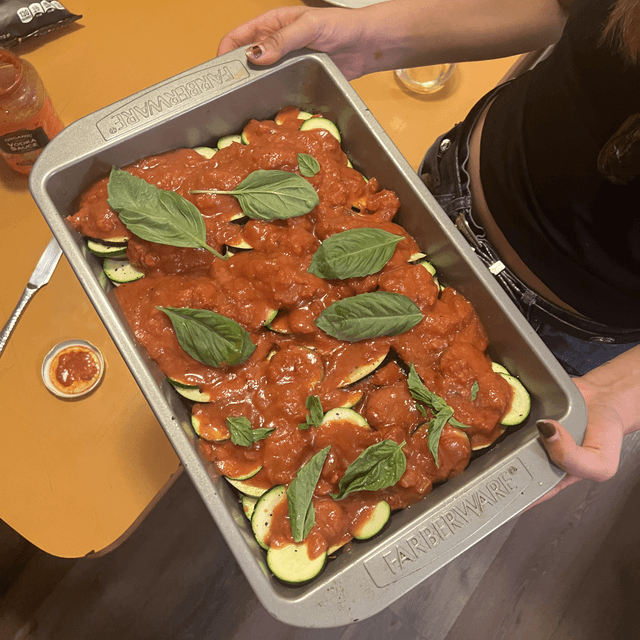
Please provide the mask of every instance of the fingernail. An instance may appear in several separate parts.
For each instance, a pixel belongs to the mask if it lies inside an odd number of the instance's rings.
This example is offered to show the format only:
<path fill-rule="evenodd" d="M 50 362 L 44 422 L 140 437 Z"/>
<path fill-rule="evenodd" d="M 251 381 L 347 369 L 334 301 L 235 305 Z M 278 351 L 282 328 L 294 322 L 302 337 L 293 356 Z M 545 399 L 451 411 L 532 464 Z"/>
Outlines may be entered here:
<path fill-rule="evenodd" d="M 540 434 L 544 439 L 548 441 L 554 439 L 554 437 L 557 437 L 557 432 L 556 428 L 553 423 L 543 420 L 539 420 L 536 424 Z"/>
<path fill-rule="evenodd" d="M 258 59 L 263 55 L 264 51 L 264 46 L 256 44 L 250 47 L 246 51 L 246 55 L 253 59 Z"/>

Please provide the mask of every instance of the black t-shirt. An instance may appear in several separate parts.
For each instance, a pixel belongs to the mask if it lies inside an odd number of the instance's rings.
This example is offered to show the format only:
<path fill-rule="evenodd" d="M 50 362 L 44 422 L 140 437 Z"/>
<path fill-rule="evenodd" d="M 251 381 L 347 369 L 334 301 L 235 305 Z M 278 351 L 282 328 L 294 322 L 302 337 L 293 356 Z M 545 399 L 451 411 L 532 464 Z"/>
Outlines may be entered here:
<path fill-rule="evenodd" d="M 585 315 L 595 320 L 618 327 L 640 327 L 640 176 L 623 186 L 612 184 L 599 173 L 597 159 L 601 148 L 630 116 L 640 112 L 640 66 L 626 63 L 621 53 L 602 43 L 600 35 L 615 0 L 576 0 L 561 39 L 547 59 L 521 76 L 499 93 L 488 112 L 482 135 L 480 162 L 481 177 L 489 208 L 507 239 L 534 273 L 559 297 Z"/>

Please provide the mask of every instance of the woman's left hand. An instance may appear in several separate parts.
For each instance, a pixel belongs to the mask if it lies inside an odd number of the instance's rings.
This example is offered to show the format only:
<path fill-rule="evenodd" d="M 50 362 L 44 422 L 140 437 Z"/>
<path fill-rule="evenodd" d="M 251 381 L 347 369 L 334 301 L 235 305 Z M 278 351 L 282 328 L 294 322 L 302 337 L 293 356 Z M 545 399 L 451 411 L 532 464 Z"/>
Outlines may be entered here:
<path fill-rule="evenodd" d="M 586 401 L 588 421 L 583 444 L 578 446 L 572 436 L 556 420 L 542 420 L 538 422 L 541 439 L 553 462 L 569 473 L 557 486 L 533 505 L 546 501 L 568 486 L 582 479 L 603 482 L 613 477 L 618 468 L 624 435 L 640 429 L 640 346 L 637 346 L 574 381 Z"/>

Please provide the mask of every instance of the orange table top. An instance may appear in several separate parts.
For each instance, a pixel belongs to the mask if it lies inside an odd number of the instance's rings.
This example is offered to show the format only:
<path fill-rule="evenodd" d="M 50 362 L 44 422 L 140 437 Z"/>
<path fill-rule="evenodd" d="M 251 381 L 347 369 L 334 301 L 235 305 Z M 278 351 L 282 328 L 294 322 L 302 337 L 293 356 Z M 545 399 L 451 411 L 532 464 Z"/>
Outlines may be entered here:
<path fill-rule="evenodd" d="M 0 518 L 41 549 L 60 557 L 78 557 L 109 548 L 130 530 L 180 469 L 179 461 L 63 255 L 50 283 L 34 296 L 0 359 L 0 392 L 2 415 L 0 426 Z M 65 3 L 69 10 L 84 16 L 77 23 L 14 48 L 15 52 L 32 62 L 38 70 L 65 125 L 100 108 L 214 57 L 219 39 L 232 28 L 263 11 L 285 4 L 298 4 L 298 0 L 241 0 L 233 3 L 193 0 L 183 12 L 170 3 L 81 0 Z M 392 72 L 382 72 L 351 83 L 413 167 L 417 167 L 431 140 L 463 118 L 475 101 L 501 79 L 516 59 L 460 64 L 450 84 L 437 93 L 420 97 L 401 88 Z M 0 282 L 0 325 L 7 321 L 51 235 L 28 190 L 27 179 L 14 173 L 0 162 Z M 88 340 L 100 348 L 106 360 L 106 375 L 96 392 L 73 402 L 59 399 L 47 391 L 40 377 L 41 361 L 54 344 L 73 338 Z"/>

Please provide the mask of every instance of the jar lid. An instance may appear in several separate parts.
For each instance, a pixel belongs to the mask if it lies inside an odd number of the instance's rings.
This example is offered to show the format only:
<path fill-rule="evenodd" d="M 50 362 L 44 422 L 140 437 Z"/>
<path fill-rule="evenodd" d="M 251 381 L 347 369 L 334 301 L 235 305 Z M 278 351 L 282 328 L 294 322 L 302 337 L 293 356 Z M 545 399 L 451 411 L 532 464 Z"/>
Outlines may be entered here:
<path fill-rule="evenodd" d="M 41 371 L 43 380 L 48 390 L 56 396 L 69 399 L 85 396 L 96 388 L 104 374 L 105 364 L 101 352 L 91 343 L 81 340 L 69 340 L 56 345 L 44 358 Z"/>

